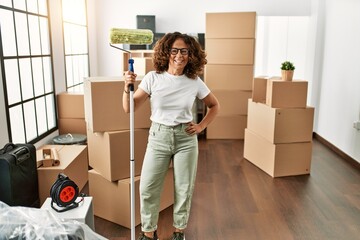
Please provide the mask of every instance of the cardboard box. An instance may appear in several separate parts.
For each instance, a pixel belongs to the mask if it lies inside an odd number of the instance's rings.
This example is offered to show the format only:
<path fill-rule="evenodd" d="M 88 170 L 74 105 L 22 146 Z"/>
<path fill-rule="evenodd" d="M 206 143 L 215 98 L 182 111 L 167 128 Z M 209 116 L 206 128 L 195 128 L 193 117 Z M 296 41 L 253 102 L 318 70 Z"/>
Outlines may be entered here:
<path fill-rule="evenodd" d="M 63 173 L 76 183 L 80 190 L 84 187 L 88 180 L 88 160 L 87 145 L 44 145 L 37 150 L 37 159 L 41 160 L 42 156 L 42 150 L 40 149 L 54 148 L 57 150 L 59 157 L 60 164 L 58 166 L 48 167 L 38 167 L 38 178 L 39 190 L 40 204 L 43 204 L 47 197 L 50 197 L 50 191 L 51 187 L 55 182 L 58 178 L 58 173 Z"/>
<path fill-rule="evenodd" d="M 74 133 L 87 135 L 86 134 L 87 130 L 86 129 L 86 123 L 84 118 L 60 118 L 58 119 L 59 135 L 61 135 L 70 133 L 74 134 Z"/>
<path fill-rule="evenodd" d="M 124 112 L 122 104 L 122 98 L 124 90 L 124 81 L 120 78 L 86 78 L 84 82 L 85 113 L 85 119 L 87 123 L 87 127 L 93 132 L 117 131 L 130 129 L 130 115 Z M 150 128 L 151 123 L 150 118 L 150 101 L 146 101 L 140 108 L 135 111 L 134 116 L 134 128 Z M 139 86 L 140 80 L 135 82 L 135 90 Z"/>
<path fill-rule="evenodd" d="M 252 131 L 263 137 L 271 143 L 283 143 L 306 142 L 312 141 L 313 127 L 314 109 L 313 107 L 299 108 L 272 108 L 265 104 L 261 103 L 256 103 L 249 99 L 248 104 L 248 115 L 247 128 Z"/>
<path fill-rule="evenodd" d="M 226 116 L 217 116 L 213 121 L 206 129 L 206 138 L 209 139 L 244 139 L 244 129 L 246 128 L 247 122 L 247 115 L 228 115 Z"/>
<path fill-rule="evenodd" d="M 205 67 L 205 81 L 208 87 L 213 90 L 252 90 L 254 69 L 253 65 L 227 65 L 219 64 L 221 65 L 211 64 L 207 64 Z"/>
<path fill-rule="evenodd" d="M 266 104 L 274 108 L 305 108 L 307 105 L 307 98 L 308 82 L 299 80 L 287 81 L 280 80 L 276 79 L 270 79 L 267 81 L 266 100 Z"/>
<path fill-rule="evenodd" d="M 61 93 L 57 94 L 58 119 L 59 118 L 66 118 L 79 119 L 77 118 L 83 119 L 85 118 L 84 103 L 84 93 L 64 92 Z"/>
<path fill-rule="evenodd" d="M 136 69 L 136 73 L 139 75 L 146 75 L 148 72 L 156 70 L 155 69 L 151 57 L 145 57 L 141 58 L 137 57 L 138 58 L 133 57 L 134 62 Z"/>
<path fill-rule="evenodd" d="M 237 65 L 235 64 L 246 65 L 254 65 L 255 41 L 255 39 L 209 39 L 207 38 L 205 43 L 206 45 L 207 56 L 208 64 L 232 64 Z"/>
<path fill-rule="evenodd" d="M 245 129 L 244 150 L 244 156 L 247 160 L 255 165 L 268 174 L 273 177 L 277 177 L 308 174 L 310 173 L 312 151 L 312 142 L 292 143 L 274 144 L 270 142 L 248 129 Z"/>
<path fill-rule="evenodd" d="M 208 38 L 255 38 L 256 32 L 256 12 L 230 12 L 226 13 L 206 13 L 206 32 L 205 37 Z"/>
<path fill-rule="evenodd" d="M 227 115 L 247 115 L 248 109 L 248 99 L 251 98 L 252 93 L 251 91 L 231 90 L 214 90 L 212 91 L 217 98 L 220 104 L 221 109 L 218 115 L 218 116 Z"/>
<path fill-rule="evenodd" d="M 89 192 L 92 197 L 93 195 L 94 211 L 94 215 L 128 228 L 131 228 L 131 212 L 130 214 L 131 206 L 131 199 L 130 192 L 131 184 L 130 179 L 126 179 L 115 182 L 108 181 L 93 169 L 89 171 Z M 174 201 L 173 173 L 173 169 L 169 168 L 164 184 L 163 190 L 160 203 L 159 211 L 161 211 L 172 205 Z M 140 210 L 139 187 L 140 177 L 135 177 L 135 225 L 140 225 Z"/>
<path fill-rule="evenodd" d="M 267 81 L 269 78 L 265 76 L 254 77 L 253 82 L 252 101 L 256 102 L 265 103 L 266 103 L 266 97 Z"/>
<path fill-rule="evenodd" d="M 110 181 L 115 181 L 121 179 L 130 178 L 130 130 L 122 130 L 124 131 L 119 131 L 99 133 L 88 132 L 87 136 L 89 159 L 89 165 L 93 168 L 105 178 Z M 140 175 L 144 156 L 147 145 L 148 135 L 148 129 L 135 129 L 134 134 L 134 147 L 135 169 L 135 175 Z"/>

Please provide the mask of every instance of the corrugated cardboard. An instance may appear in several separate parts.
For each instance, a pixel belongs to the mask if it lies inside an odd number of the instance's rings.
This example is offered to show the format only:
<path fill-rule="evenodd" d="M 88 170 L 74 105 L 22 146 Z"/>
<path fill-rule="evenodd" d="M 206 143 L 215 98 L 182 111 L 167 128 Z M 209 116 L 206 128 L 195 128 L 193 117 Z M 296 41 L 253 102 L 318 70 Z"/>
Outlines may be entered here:
<path fill-rule="evenodd" d="M 255 38 L 256 30 L 256 12 L 230 12 L 226 13 L 206 13 L 206 32 L 205 37 L 208 38 Z M 235 25 L 237 27 L 231 27 Z"/>
<path fill-rule="evenodd" d="M 86 135 L 87 133 L 86 127 L 86 123 L 84 118 L 58 118 L 58 122 L 59 132 L 60 135 L 64 134 L 73 133 L 82 134 Z"/>
<path fill-rule="evenodd" d="M 76 119 L 78 118 L 83 119 L 85 118 L 84 103 L 84 93 L 64 92 L 61 93 L 57 94 L 58 119 L 59 118 L 69 118 Z"/>
<path fill-rule="evenodd" d="M 89 159 L 89 165 L 102 175 L 106 180 L 113 181 L 129 178 L 130 176 L 130 130 L 124 130 L 120 131 L 97 133 L 93 133 L 89 130 L 87 136 Z M 149 129 L 135 129 L 134 134 L 134 147 L 135 169 L 135 175 L 140 175 L 144 156 L 147 144 L 148 134 Z"/>
<path fill-rule="evenodd" d="M 267 81 L 266 100 L 266 104 L 274 108 L 305 108 L 307 105 L 307 98 L 308 82 L 299 80 L 287 81 L 280 80 L 274 79 L 270 79 Z"/>
<path fill-rule="evenodd" d="M 63 173 L 71 179 L 78 186 L 80 190 L 84 187 L 88 180 L 88 160 L 87 145 L 44 145 L 37 150 L 37 159 L 41 160 L 42 156 L 41 157 L 42 152 L 41 149 L 46 148 L 55 148 L 58 153 L 60 163 L 58 166 L 48 167 L 38 167 L 38 181 L 39 187 L 40 205 L 42 205 L 46 198 L 50 196 L 50 191 L 51 187 L 55 182 L 58 178 L 58 173 Z"/>
<path fill-rule="evenodd" d="M 246 128 L 247 122 L 247 115 L 228 115 L 226 116 L 217 116 L 213 121 L 206 129 L 206 138 L 209 139 L 244 139 L 244 129 Z"/>
<path fill-rule="evenodd" d="M 249 65 L 253 65 L 254 63 L 255 43 L 255 39 L 206 39 L 206 47 L 208 64 L 232 64 Z"/>
<path fill-rule="evenodd" d="M 84 82 L 85 119 L 89 129 L 94 132 L 116 131 L 130 129 L 130 115 L 124 112 L 122 104 L 122 98 L 124 90 L 124 81 L 120 78 L 86 78 Z M 151 123 L 150 118 L 150 101 L 146 101 L 140 108 L 135 111 L 134 118 L 134 128 L 150 128 Z M 135 90 L 141 81 L 136 81 L 135 86 Z"/>
<path fill-rule="evenodd" d="M 299 108 L 272 108 L 265 104 L 261 103 L 256 103 L 249 99 L 248 104 L 248 117 L 247 128 L 261 136 L 272 143 L 283 143 L 304 142 L 308 142 L 312 141 L 313 127 L 314 109 L 313 107 Z"/>
<path fill-rule="evenodd" d="M 89 193 L 93 198 L 94 214 L 97 216 L 125 227 L 131 228 L 131 212 L 130 214 L 131 206 L 130 188 L 131 184 L 130 179 L 126 179 L 114 182 L 109 181 L 101 176 L 101 175 L 94 170 L 89 170 Z M 164 184 L 163 190 L 160 203 L 159 211 L 163 210 L 174 203 L 173 171 L 173 169 L 169 168 Z M 140 225 L 140 218 L 139 187 L 140 177 L 135 177 L 135 225 Z"/>
<path fill-rule="evenodd" d="M 310 172 L 312 151 L 312 142 L 293 143 L 275 144 L 272 143 L 248 129 L 245 129 L 244 150 L 244 157 L 249 161 L 271 176 L 276 177 L 298 175 L 309 174 Z"/>
<path fill-rule="evenodd" d="M 221 65 L 211 64 L 207 64 L 205 67 L 205 81 L 208 87 L 213 90 L 242 90 L 246 91 L 248 90 L 252 90 L 254 69 L 253 65 L 227 65 L 219 64 Z"/>
<path fill-rule="evenodd" d="M 218 115 L 218 116 L 227 115 L 247 115 L 248 109 L 248 99 L 251 98 L 252 93 L 251 91 L 233 90 L 212 90 L 212 91 L 217 98 L 219 102 L 221 109 L 221 110 Z"/>

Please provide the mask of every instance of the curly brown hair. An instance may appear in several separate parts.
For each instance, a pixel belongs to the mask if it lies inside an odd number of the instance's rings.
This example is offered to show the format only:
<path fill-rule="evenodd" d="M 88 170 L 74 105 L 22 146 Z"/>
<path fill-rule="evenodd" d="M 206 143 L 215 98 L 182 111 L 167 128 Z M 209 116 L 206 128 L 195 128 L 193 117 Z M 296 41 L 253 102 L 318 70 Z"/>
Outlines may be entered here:
<path fill-rule="evenodd" d="M 192 79 L 196 79 L 202 72 L 203 74 L 204 67 L 207 63 L 206 54 L 204 50 L 202 50 L 201 46 L 197 40 L 193 37 L 179 32 L 172 33 L 168 33 L 155 43 L 154 50 L 153 61 L 154 67 L 157 73 L 161 73 L 168 70 L 169 65 L 170 51 L 174 42 L 178 39 L 183 39 L 185 43 L 189 49 L 189 60 L 187 64 L 184 69 L 184 74 L 188 77 Z"/>

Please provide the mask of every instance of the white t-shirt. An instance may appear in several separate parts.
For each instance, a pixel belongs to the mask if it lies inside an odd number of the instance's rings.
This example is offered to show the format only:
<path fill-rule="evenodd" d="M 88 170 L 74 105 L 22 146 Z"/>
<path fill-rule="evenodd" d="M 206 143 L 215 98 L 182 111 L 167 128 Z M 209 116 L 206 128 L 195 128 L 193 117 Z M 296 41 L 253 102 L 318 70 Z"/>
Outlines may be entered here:
<path fill-rule="evenodd" d="M 199 77 L 196 79 L 190 79 L 184 75 L 178 76 L 172 75 L 167 72 L 157 73 L 155 71 L 151 71 L 144 77 L 139 86 L 143 90 L 150 95 L 151 109 L 151 121 L 170 126 L 174 126 L 183 123 L 191 122 L 193 120 L 192 109 L 194 102 L 196 98 L 203 99 L 211 92 L 205 84 Z"/>

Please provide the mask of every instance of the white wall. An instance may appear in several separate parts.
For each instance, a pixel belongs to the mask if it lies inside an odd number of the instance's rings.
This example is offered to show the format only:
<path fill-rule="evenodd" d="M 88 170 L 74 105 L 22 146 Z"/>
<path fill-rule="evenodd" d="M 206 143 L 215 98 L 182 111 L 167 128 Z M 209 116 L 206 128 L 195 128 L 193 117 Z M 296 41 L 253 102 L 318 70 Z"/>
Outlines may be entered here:
<path fill-rule="evenodd" d="M 281 0 L 243 0 L 239 1 L 224 0 L 220 1 L 204 0 L 199 0 L 195 1 L 189 0 L 184 0 L 180 2 L 176 2 L 165 0 L 154 0 L 156 1 L 141 0 L 135 1 L 131 5 L 129 1 L 121 0 L 108 0 L 104 1 L 94 0 L 88 0 L 88 5 L 94 5 L 96 10 L 89 15 L 89 29 L 96 29 L 90 37 L 90 56 L 92 54 L 91 50 L 96 49 L 97 59 L 96 69 L 91 66 L 94 74 L 100 76 L 117 76 L 122 74 L 122 55 L 119 50 L 109 47 L 109 29 L 113 27 L 126 28 L 136 28 L 136 15 L 156 15 L 156 32 L 162 33 L 177 31 L 189 33 L 205 33 L 205 14 L 208 12 L 226 12 L 249 11 L 256 11 L 259 16 L 310 16 L 311 8 L 310 0 L 299 0 L 295 1 Z"/>
<path fill-rule="evenodd" d="M 323 29 L 324 34 L 322 43 L 323 49 L 319 49 L 320 53 L 317 55 L 320 59 L 319 68 L 321 72 L 316 75 L 321 82 L 317 97 L 318 102 L 317 109 L 317 122 L 315 130 L 318 134 L 346 153 L 360 162 L 360 131 L 353 128 L 353 121 L 359 121 L 360 117 L 360 49 L 359 45 L 360 39 L 360 28 L 357 26 L 360 21 L 360 1 L 356 0 L 336 1 L 338 0 L 319 0 L 318 5 L 317 14 L 321 19 L 318 27 Z"/>

